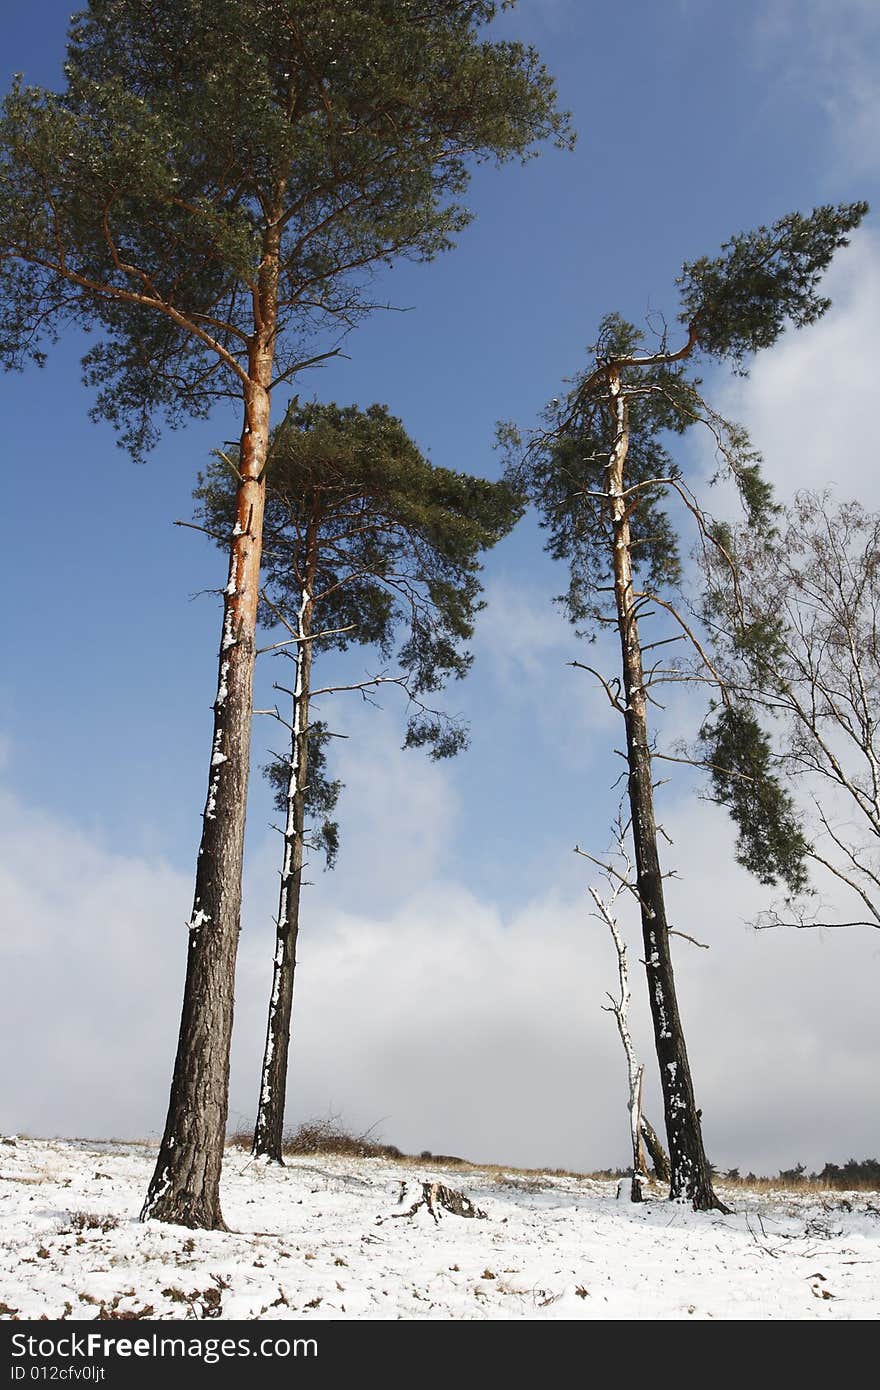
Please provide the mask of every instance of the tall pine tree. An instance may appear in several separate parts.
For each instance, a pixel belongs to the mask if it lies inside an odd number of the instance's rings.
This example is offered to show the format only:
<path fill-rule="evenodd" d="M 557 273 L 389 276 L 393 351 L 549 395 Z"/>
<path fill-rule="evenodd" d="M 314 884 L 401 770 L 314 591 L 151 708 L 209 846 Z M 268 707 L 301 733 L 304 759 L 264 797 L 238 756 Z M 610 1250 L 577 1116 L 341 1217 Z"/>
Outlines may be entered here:
<path fill-rule="evenodd" d="M 142 1215 L 203 1227 L 223 1227 L 219 1187 L 227 1114 L 234 971 L 237 947 L 267 453 L 273 390 L 334 349 L 333 343 L 371 308 L 370 271 L 401 256 L 427 260 L 451 246 L 469 216 L 460 203 L 474 161 L 526 158 L 540 139 L 570 143 L 566 118 L 556 110 L 553 83 L 533 49 L 480 35 L 497 8 L 486 0 L 92 0 L 71 26 L 65 89 L 58 93 L 14 84 L 0 117 L 0 363 L 13 368 L 43 357 L 46 341 L 74 324 L 97 333 L 84 362 L 85 379 L 97 390 L 96 413 L 111 420 L 136 456 L 152 443 L 162 416 L 173 425 L 208 412 L 218 398 L 234 398 L 242 410 L 237 519 L 230 546 L 207 795 L 198 857 L 180 1032 L 165 1131 Z"/>
<path fill-rule="evenodd" d="M 468 731 L 459 721 L 432 707 L 435 695 L 449 678 L 464 678 L 472 662 L 466 647 L 481 600 L 480 556 L 509 531 L 524 510 L 521 498 L 507 483 L 492 482 L 431 465 L 388 408 L 312 404 L 294 409 L 272 438 L 267 479 L 264 562 L 267 620 L 280 620 L 290 635 L 279 650 L 292 658 L 294 677 L 284 689 L 291 698 L 289 755 L 268 768 L 285 821 L 272 983 L 253 1148 L 254 1154 L 281 1163 L 283 1131 L 307 819 L 310 812 L 329 859 L 336 855 L 336 824 L 329 820 L 340 785 L 326 776 L 327 727 L 311 720 L 315 659 L 325 652 L 372 646 L 384 662 L 393 662 L 392 673 L 362 680 L 335 675 L 331 689 L 365 689 L 398 684 L 409 699 L 405 747 L 426 747 L 434 758 L 450 757 L 465 745 Z M 200 519 L 221 544 L 234 521 L 236 488 L 228 460 L 221 457 L 197 491 Z"/>
<path fill-rule="evenodd" d="M 686 339 L 680 347 L 669 348 L 664 338 L 654 351 L 646 350 L 644 335 L 616 314 L 604 319 L 592 362 L 565 397 L 549 406 L 522 462 L 512 464 L 513 475 L 529 492 L 549 533 L 548 551 L 569 564 L 570 582 L 561 602 L 576 626 L 609 623 L 619 639 L 619 675 L 602 683 L 625 723 L 630 821 L 637 877 L 633 886 L 641 917 L 648 987 L 671 1163 L 671 1195 L 704 1210 L 719 1206 L 707 1161 L 676 992 L 655 808 L 649 704 L 651 685 L 687 674 L 652 657 L 646 664 L 641 627 L 646 615 L 662 610 L 693 647 L 700 681 L 717 675 L 698 637 L 672 600 L 680 575 L 677 531 L 668 507 L 670 496 L 698 521 L 702 543 L 723 550 L 723 538 L 702 511 L 671 451 L 672 439 L 699 423 L 710 428 L 725 470 L 736 480 L 750 525 L 760 529 L 772 523 L 771 491 L 761 476 L 758 458 L 743 430 L 722 419 L 703 398 L 691 365 L 699 359 L 727 360 L 742 372 L 753 353 L 772 344 L 788 324 L 802 326 L 818 319 L 830 303 L 818 290 L 822 273 L 867 210 L 864 204 L 818 208 L 808 217 L 793 213 L 772 226 L 734 237 L 715 260 L 705 258 L 685 266 L 679 282 Z M 753 798 L 749 805 L 757 816 L 767 811 L 767 799 Z M 507 443 L 518 457 L 517 433 L 507 431 Z M 785 814 L 788 804 L 777 796 L 774 806 Z"/>

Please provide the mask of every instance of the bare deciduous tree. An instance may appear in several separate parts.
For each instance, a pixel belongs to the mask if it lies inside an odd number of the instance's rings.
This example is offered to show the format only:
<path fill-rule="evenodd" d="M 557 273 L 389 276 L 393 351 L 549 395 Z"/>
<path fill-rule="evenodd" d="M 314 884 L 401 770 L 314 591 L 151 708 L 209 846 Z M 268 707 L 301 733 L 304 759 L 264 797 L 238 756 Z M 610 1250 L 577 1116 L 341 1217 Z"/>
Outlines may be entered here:
<path fill-rule="evenodd" d="M 795 801 L 788 826 L 792 864 L 811 866 L 813 884 L 842 887 L 853 905 L 852 914 L 835 914 L 819 885 L 808 892 L 805 876 L 789 875 L 790 896 L 757 918 L 759 926 L 835 927 L 865 925 L 880 929 L 880 517 L 855 501 L 835 503 L 828 493 L 801 492 L 780 515 L 770 537 L 739 526 L 726 540 L 735 570 L 706 553 L 704 560 L 707 580 L 706 619 L 713 631 L 716 659 L 731 697 L 756 720 L 753 737 L 763 742 L 766 759 Z M 722 718 L 710 721 L 702 740 L 717 768 L 712 777 L 715 796 L 730 806 L 740 826 L 739 857 L 749 868 L 761 863 L 761 846 L 755 839 L 748 801 L 752 793 L 747 783 L 732 781 L 724 769 L 736 764 L 738 752 Z"/>
<path fill-rule="evenodd" d="M 604 1007 L 613 1014 L 626 1059 L 628 1084 L 628 1104 L 632 1153 L 631 1202 L 642 1202 L 643 1188 L 647 1178 L 647 1165 L 644 1153 L 642 1129 L 642 1094 L 644 1067 L 637 1057 L 629 1025 L 629 1008 L 631 1000 L 626 944 L 617 916 L 617 904 L 621 896 L 636 889 L 632 864 L 627 848 L 628 827 L 624 826 L 621 818 L 617 825 L 616 856 L 622 867 L 618 874 L 606 873 L 607 890 L 604 896 L 592 885 L 588 888 L 596 910 L 594 914 L 609 930 L 616 952 L 618 968 L 618 996 L 608 993 L 609 1005 Z"/>

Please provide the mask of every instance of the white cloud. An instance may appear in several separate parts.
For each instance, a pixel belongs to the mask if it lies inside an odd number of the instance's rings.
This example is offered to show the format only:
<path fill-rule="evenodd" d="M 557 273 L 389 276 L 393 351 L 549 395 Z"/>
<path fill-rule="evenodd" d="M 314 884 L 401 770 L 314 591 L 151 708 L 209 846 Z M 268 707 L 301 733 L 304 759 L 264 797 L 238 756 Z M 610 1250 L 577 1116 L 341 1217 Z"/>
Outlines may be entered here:
<path fill-rule="evenodd" d="M 508 578 L 493 578 L 486 585 L 485 600 L 486 606 L 478 618 L 476 635 L 480 659 L 492 661 L 498 678 L 509 683 L 514 694 L 528 688 L 527 683 L 545 674 L 548 659 L 562 660 L 572 647 L 572 631 L 559 606 L 550 602 L 551 594 L 542 592 L 535 593 L 523 583 L 516 583 Z M 561 568 L 556 577 L 560 588 L 564 583 L 564 572 Z"/>
<path fill-rule="evenodd" d="M 505 917 L 447 875 L 408 885 L 391 908 L 377 906 L 369 870 L 357 880 L 361 900 L 342 899 L 332 875 L 310 892 L 302 928 L 289 1119 L 337 1110 L 356 1128 L 378 1123 L 386 1138 L 403 1146 L 527 1164 L 590 1166 L 626 1161 L 624 1063 L 610 1018 L 601 1011 L 605 990 L 614 985 L 614 955 L 604 931 L 587 914 L 587 865 L 577 887 L 542 894 Z M 0 871 L 7 909 L 1 1009 L 13 1066 L 7 1067 L 0 1126 L 37 1133 L 149 1135 L 162 1127 L 177 1027 L 190 883 L 160 863 L 111 854 L 72 828 L 5 797 L 0 802 Z M 866 1105 L 878 1054 L 875 996 L 880 940 L 870 931 L 834 935 L 748 933 L 739 921 L 764 895 L 733 863 L 722 817 L 687 801 L 664 808 L 683 880 L 670 885 L 670 909 L 676 925 L 712 943 L 708 953 L 678 942 L 682 1004 L 710 1152 L 718 1162 L 762 1169 L 873 1154 L 877 1147 L 874 1117 Z M 240 952 L 231 1094 L 232 1116 L 252 1116 L 271 968 L 269 920 L 275 845 L 259 844 L 251 862 L 259 881 L 246 918 Z M 651 1071 L 645 1004 L 633 947 L 636 1032 Z M 376 781 L 364 767 L 368 795 Z"/>
<path fill-rule="evenodd" d="M 336 1107 L 358 1128 L 373 1124 L 404 1148 L 452 1152 L 504 1161 L 515 1155 L 523 1162 L 599 1161 L 603 1153 L 620 1149 L 622 1095 L 613 1031 L 595 1006 L 595 983 L 605 972 L 595 966 L 606 944 L 589 928 L 585 913 L 570 903 L 538 901 L 505 925 L 492 908 L 456 885 L 429 885 L 388 918 L 331 911 L 302 939 L 299 1012 L 290 1097 L 292 1111 L 303 1116 Z M 251 954 L 246 970 L 263 967 Z"/>
<path fill-rule="evenodd" d="M 613 639 L 600 634 L 594 644 L 579 640 L 559 605 L 550 600 L 565 585 L 565 571 L 561 565 L 554 576 L 554 589 L 545 589 L 506 578 L 490 580 L 486 586 L 486 607 L 479 616 L 473 646 L 478 671 L 493 680 L 503 695 L 504 710 L 522 718 L 524 710 L 558 759 L 582 768 L 594 760 L 612 734 L 617 732 L 617 718 L 596 678 L 588 672 L 570 668 L 573 659 L 605 672 L 614 671 L 620 658 Z"/>
<path fill-rule="evenodd" d="M 367 890 L 372 904 L 395 904 L 440 870 L 452 839 L 459 806 L 446 767 L 432 762 L 421 750 L 401 750 L 405 728 L 404 702 L 391 694 L 384 709 L 359 709 L 329 716 L 334 727 L 344 729 L 348 735 L 337 769 L 345 785 L 340 806 L 345 863 L 344 872 L 333 878 L 342 900 L 363 903 Z M 325 716 L 330 705 L 321 708 Z"/>
<path fill-rule="evenodd" d="M 880 471 L 873 419 L 873 402 L 876 395 L 875 337 L 880 310 L 880 239 L 869 231 L 859 231 L 833 264 L 823 287 L 834 303 L 832 309 L 815 325 L 785 334 L 777 346 L 756 358 L 749 377 L 727 385 L 718 402 L 720 410 L 748 426 L 754 443 L 764 456 L 766 470 L 784 500 L 799 489 L 822 489 L 831 485 L 841 499 L 858 497 L 869 507 L 880 506 Z"/>
<path fill-rule="evenodd" d="M 759 67 L 772 77 L 772 93 L 788 102 L 793 97 L 819 105 L 827 117 L 836 166 L 842 165 L 852 174 L 875 172 L 880 168 L 880 146 L 876 137 L 880 124 L 880 85 L 877 81 L 877 67 L 880 56 L 880 10 L 874 0 L 766 0 L 759 11 L 755 32 L 755 54 Z"/>
<path fill-rule="evenodd" d="M 73 826 L 24 806 L 6 793 L 0 794 L 0 899 L 4 904 L 4 931 L 0 942 L 5 1071 L 2 1125 L 36 1133 L 139 1133 L 160 1123 L 176 1036 L 177 983 L 171 971 L 183 964 L 191 884 L 163 863 L 108 853 Z"/>

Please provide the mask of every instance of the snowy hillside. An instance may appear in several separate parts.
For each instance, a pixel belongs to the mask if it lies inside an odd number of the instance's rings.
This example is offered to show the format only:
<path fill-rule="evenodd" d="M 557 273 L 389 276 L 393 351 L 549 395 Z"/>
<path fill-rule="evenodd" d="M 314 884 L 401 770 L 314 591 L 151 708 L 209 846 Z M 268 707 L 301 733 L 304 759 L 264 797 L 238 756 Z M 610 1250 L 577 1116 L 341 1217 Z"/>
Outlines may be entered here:
<path fill-rule="evenodd" d="M 730 1216 L 702 1216 L 659 1199 L 639 1207 L 615 1199 L 615 1184 L 571 1177 L 541 1176 L 373 1159 L 326 1157 L 293 1159 L 285 1169 L 259 1167 L 238 1150 L 228 1151 L 222 1200 L 230 1233 L 196 1232 L 136 1219 L 155 1157 L 148 1146 L 100 1142 L 8 1140 L 0 1144 L 0 1313 L 5 1318 L 132 1316 L 165 1318 L 502 1319 L 876 1319 L 880 1313 L 880 1196 L 870 1193 L 727 1193 L 738 1209 Z M 422 1179 L 437 1180 L 465 1193 L 488 1215 L 484 1221 L 444 1214 L 437 1225 L 425 1208 L 399 1219 L 420 1196 Z"/>

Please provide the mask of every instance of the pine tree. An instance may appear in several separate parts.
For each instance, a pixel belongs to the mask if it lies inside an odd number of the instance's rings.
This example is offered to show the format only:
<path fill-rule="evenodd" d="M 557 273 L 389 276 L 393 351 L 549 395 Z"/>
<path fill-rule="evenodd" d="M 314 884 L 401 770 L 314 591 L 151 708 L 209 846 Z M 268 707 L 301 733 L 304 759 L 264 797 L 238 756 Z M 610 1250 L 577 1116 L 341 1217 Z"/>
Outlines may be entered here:
<path fill-rule="evenodd" d="M 698 663 L 695 679 L 719 682 L 723 700 L 728 694 L 697 634 L 672 600 L 681 573 L 677 534 L 667 506 L 671 496 L 697 521 L 702 544 L 725 554 L 723 534 L 702 511 L 671 452 L 673 439 L 698 423 L 710 429 L 725 471 L 735 479 L 749 524 L 760 531 L 772 525 L 771 489 L 760 474 L 760 461 L 743 429 L 722 419 L 702 397 L 691 364 L 700 358 L 730 361 L 741 372 L 753 353 L 772 344 L 787 325 L 809 325 L 827 309 L 829 301 L 818 292 L 821 274 L 867 210 L 864 203 L 787 216 L 771 227 L 733 237 L 716 260 L 705 258 L 685 266 L 679 282 L 686 341 L 674 350 L 662 339 L 655 351 L 646 350 L 644 334 L 616 314 L 604 319 L 591 366 L 546 413 L 523 462 L 511 467 L 515 478 L 529 490 L 549 534 L 547 550 L 569 564 L 569 587 L 561 601 L 575 625 L 608 623 L 620 639 L 620 677 L 602 682 L 609 699 L 625 721 L 630 825 L 636 868 L 635 892 L 641 917 L 648 989 L 660 1075 L 671 1166 L 671 1196 L 690 1200 L 696 1209 L 720 1207 L 706 1156 L 676 993 L 655 810 L 648 706 L 652 685 L 688 677 L 675 663 L 645 662 L 641 625 L 647 613 L 662 610 L 690 643 Z M 760 817 L 768 808 L 767 798 L 753 798 L 745 812 Z M 514 455 L 519 450 L 516 431 L 503 434 Z"/>
<path fill-rule="evenodd" d="M 481 608 L 480 555 L 509 531 L 524 509 L 520 496 L 506 483 L 492 482 L 431 465 L 384 405 L 365 409 L 312 404 L 294 408 L 272 438 L 268 466 L 265 535 L 265 603 L 269 620 L 280 620 L 291 635 L 274 648 L 291 657 L 295 673 L 290 686 L 277 686 L 291 697 L 290 755 L 268 767 L 286 822 L 272 984 L 253 1153 L 281 1163 L 284 1114 L 307 817 L 311 813 L 330 861 L 339 845 L 335 823 L 329 821 L 341 784 L 326 777 L 327 724 L 311 722 L 310 707 L 314 694 L 400 685 L 409 703 L 404 747 L 426 747 L 434 758 L 450 757 L 466 745 L 467 731 L 460 721 L 428 704 L 449 678 L 463 679 L 472 661 L 464 645 L 472 634 L 475 614 Z M 314 691 L 313 674 L 316 649 L 343 651 L 359 646 L 375 647 L 384 662 L 394 661 L 394 672 Z M 221 542 L 234 517 L 236 460 L 221 458 L 197 491 L 200 519 Z"/>
<path fill-rule="evenodd" d="M 222 1227 L 219 1184 L 225 1134 L 251 720 L 254 654 L 272 394 L 286 381 L 337 349 L 331 344 L 371 308 L 370 271 L 401 256 L 425 260 L 450 247 L 469 217 L 460 200 L 475 160 L 526 158 L 540 139 L 570 144 L 567 118 L 556 111 L 553 83 L 532 48 L 480 36 L 497 9 L 486 0 L 99 0 L 91 0 L 71 28 L 64 90 L 58 93 L 14 84 L 0 117 L 0 360 L 12 369 L 42 358 L 48 341 L 72 324 L 97 333 L 84 362 L 85 379 L 97 392 L 95 412 L 116 424 L 122 442 L 137 456 L 152 444 L 162 417 L 174 426 L 231 396 L 243 409 L 236 519 L 230 549 L 207 797 L 198 857 L 180 1032 L 164 1136 L 142 1214 L 192 1226 Z"/>

